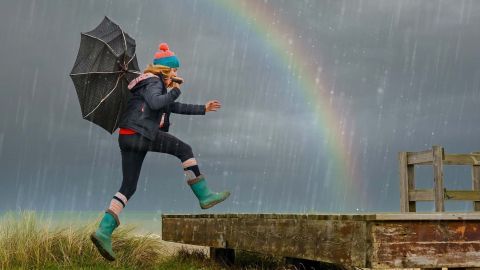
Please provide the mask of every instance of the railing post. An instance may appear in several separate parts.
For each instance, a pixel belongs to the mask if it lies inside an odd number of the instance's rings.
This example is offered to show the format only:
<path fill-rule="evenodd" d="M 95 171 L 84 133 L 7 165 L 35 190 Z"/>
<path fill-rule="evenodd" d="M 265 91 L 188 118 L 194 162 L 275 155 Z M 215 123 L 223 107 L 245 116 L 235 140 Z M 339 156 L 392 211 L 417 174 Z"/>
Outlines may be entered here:
<path fill-rule="evenodd" d="M 443 164 L 444 152 L 443 147 L 436 145 L 432 147 L 433 153 L 433 169 L 434 177 L 435 211 L 438 212 L 445 212 L 444 201 L 444 192 L 443 169 Z"/>
<path fill-rule="evenodd" d="M 411 165 L 407 165 L 408 192 L 415 190 L 415 181 L 414 166 L 413 164 Z M 410 201 L 410 198 L 409 200 L 409 212 L 416 212 L 416 201 Z M 410 196 L 406 197 L 409 198 L 409 197 Z"/>
<path fill-rule="evenodd" d="M 400 206 L 401 212 L 416 212 L 416 201 L 435 201 L 435 212 L 445 212 L 445 200 L 463 200 L 472 201 L 473 205 L 473 210 L 480 212 L 480 152 L 472 152 L 469 154 L 445 154 L 444 148 L 438 145 L 434 145 L 431 150 L 416 152 L 399 152 L 398 158 L 399 162 L 400 190 Z M 444 178 L 443 165 L 467 165 L 472 166 L 472 190 L 446 190 L 444 186 Z M 433 189 L 415 189 L 415 173 L 414 169 L 416 165 L 432 165 L 433 171 L 434 184 Z"/>
<path fill-rule="evenodd" d="M 400 184 L 400 194 L 401 208 L 401 212 L 416 212 L 416 201 L 410 201 L 409 195 L 411 191 L 415 189 L 414 164 L 408 165 L 408 152 L 399 152 L 399 162 Z"/>
<path fill-rule="evenodd" d="M 474 191 L 480 191 L 480 165 L 472 165 L 472 186 Z M 473 211 L 480 211 L 480 202 L 478 201 L 473 201 Z M 480 154 L 480 152 L 474 152 L 471 154 Z"/>
<path fill-rule="evenodd" d="M 407 165 L 408 167 L 407 158 L 407 152 L 400 152 L 398 157 L 399 161 L 399 165 L 400 185 L 400 211 L 403 212 L 409 212 L 409 195 L 408 180 Z"/>

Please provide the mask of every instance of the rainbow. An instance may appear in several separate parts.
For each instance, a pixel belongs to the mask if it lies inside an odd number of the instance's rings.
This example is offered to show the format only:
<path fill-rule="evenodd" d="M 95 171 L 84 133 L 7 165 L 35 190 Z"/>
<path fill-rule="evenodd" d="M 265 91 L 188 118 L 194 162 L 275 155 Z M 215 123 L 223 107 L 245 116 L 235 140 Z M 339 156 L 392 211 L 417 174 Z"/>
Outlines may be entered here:
<path fill-rule="evenodd" d="M 352 135 L 346 130 L 351 130 L 345 120 L 337 116 L 343 115 L 332 106 L 333 94 L 328 88 L 317 67 L 305 67 L 305 63 L 311 63 L 307 48 L 302 49 L 302 44 L 294 35 L 297 31 L 288 24 L 278 22 L 273 16 L 272 11 L 264 1 L 254 0 L 237 1 L 213 0 L 209 2 L 219 6 L 241 24 L 248 28 L 263 42 L 266 48 L 275 55 L 279 65 L 284 66 L 290 77 L 294 78 L 306 102 L 313 112 L 313 122 L 319 132 L 319 143 L 325 142 L 326 150 L 330 159 L 331 175 L 333 184 L 344 197 L 344 206 L 347 200 L 353 204 L 359 198 L 357 194 L 361 193 L 360 178 L 360 173 L 357 173 L 355 156 L 352 152 Z"/>

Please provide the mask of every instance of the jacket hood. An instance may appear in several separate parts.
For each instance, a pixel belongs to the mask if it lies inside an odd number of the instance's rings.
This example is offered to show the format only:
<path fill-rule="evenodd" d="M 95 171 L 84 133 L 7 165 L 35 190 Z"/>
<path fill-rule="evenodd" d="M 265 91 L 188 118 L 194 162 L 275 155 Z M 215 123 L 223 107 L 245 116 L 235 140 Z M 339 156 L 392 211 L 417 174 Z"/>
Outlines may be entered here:
<path fill-rule="evenodd" d="M 141 82 L 149 78 L 150 78 L 154 77 L 159 78 L 158 76 L 153 74 L 154 73 L 144 73 L 132 80 L 128 85 L 128 89 L 131 90 Z"/>

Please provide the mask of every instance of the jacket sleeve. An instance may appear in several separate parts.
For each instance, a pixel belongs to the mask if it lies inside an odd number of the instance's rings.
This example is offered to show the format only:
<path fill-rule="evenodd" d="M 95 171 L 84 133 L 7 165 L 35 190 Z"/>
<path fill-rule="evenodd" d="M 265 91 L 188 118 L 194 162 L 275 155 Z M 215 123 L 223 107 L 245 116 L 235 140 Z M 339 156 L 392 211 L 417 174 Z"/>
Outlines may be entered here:
<path fill-rule="evenodd" d="M 205 115 L 206 111 L 205 105 L 187 104 L 176 102 L 174 102 L 170 104 L 170 109 L 172 113 L 188 115 Z"/>
<path fill-rule="evenodd" d="M 174 88 L 165 94 L 161 94 L 162 87 L 162 83 L 155 83 L 147 86 L 147 88 L 143 95 L 144 98 L 149 107 L 154 110 L 157 110 L 172 103 L 178 98 L 181 93 L 180 89 Z"/>

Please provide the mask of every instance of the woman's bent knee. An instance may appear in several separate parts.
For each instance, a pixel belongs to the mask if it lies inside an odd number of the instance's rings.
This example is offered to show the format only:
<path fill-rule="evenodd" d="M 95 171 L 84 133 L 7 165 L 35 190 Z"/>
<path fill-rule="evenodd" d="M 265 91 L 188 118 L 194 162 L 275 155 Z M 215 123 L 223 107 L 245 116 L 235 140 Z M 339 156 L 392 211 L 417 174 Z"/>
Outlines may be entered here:
<path fill-rule="evenodd" d="M 182 150 L 179 156 L 178 156 L 182 162 L 186 162 L 184 161 L 194 158 L 193 152 L 191 147 L 188 145 L 186 145 L 186 147 L 182 149 Z"/>

